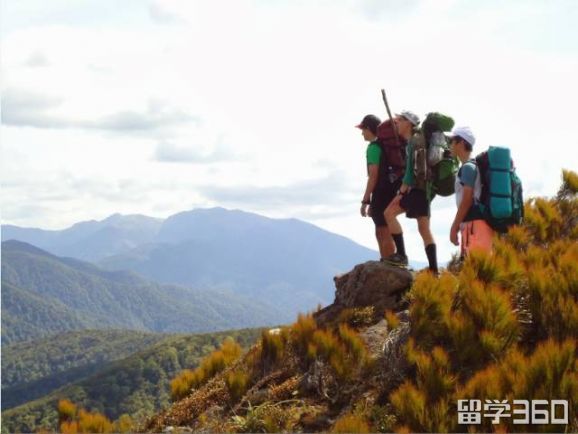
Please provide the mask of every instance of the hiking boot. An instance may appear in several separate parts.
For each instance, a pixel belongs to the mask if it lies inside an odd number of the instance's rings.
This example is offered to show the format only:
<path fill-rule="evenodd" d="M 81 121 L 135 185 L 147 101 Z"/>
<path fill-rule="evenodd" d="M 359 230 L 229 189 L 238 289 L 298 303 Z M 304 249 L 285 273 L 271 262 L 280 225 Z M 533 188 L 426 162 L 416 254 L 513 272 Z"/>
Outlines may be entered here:
<path fill-rule="evenodd" d="M 385 258 L 382 258 L 382 261 L 387 264 L 399 267 L 407 267 L 408 265 L 408 258 L 406 255 L 402 255 L 398 253 L 395 253 Z"/>

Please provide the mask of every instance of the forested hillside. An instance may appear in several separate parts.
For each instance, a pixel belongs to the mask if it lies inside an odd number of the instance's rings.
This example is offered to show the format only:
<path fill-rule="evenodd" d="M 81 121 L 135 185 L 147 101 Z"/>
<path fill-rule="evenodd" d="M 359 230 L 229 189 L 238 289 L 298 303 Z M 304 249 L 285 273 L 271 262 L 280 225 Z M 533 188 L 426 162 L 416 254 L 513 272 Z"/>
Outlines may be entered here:
<path fill-rule="evenodd" d="M 102 369 L 109 362 L 125 358 L 132 354 L 151 346 L 155 343 L 169 336 L 164 334 L 124 330 L 83 330 L 66 332 L 50 337 L 28 342 L 20 342 L 10 345 L 5 345 L 2 350 L 2 410 L 7 409 L 43 396 L 60 387 L 87 377 Z"/>
<path fill-rule="evenodd" d="M 145 279 L 132 272 L 103 270 L 92 264 L 71 258 L 60 258 L 26 243 L 15 241 L 2 242 L 2 340 L 4 344 L 47 336 L 61 331 L 84 329 L 125 329 L 160 332 L 204 332 L 274 324 L 279 320 L 278 312 L 267 307 L 257 299 L 253 299 L 222 290 L 206 290 L 173 285 L 162 285 Z"/>
<path fill-rule="evenodd" d="M 2 412 L 2 433 L 15 432 L 34 432 L 42 426 L 54 432 L 58 427 L 57 405 L 59 400 L 67 399 L 88 410 L 101 412 L 113 420 L 124 414 L 128 414 L 137 421 L 145 416 L 150 415 L 168 406 L 170 402 L 170 382 L 182 369 L 194 369 L 204 357 L 220 346 L 225 338 L 230 337 L 236 341 L 244 348 L 253 344 L 261 333 L 261 329 L 245 329 L 209 334 L 168 336 L 146 349 L 121 360 L 103 364 L 96 374 L 75 383 L 67 385 L 41 398 Z M 82 345 L 82 340 L 71 339 L 71 345 Z M 44 348 L 49 349 L 50 343 L 46 342 Z"/>

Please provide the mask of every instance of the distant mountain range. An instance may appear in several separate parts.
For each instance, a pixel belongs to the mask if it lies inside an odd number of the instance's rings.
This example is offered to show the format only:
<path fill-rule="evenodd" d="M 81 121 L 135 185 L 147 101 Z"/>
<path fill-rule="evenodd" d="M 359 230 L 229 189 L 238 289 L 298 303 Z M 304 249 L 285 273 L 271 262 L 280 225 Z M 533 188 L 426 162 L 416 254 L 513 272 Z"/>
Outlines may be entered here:
<path fill-rule="evenodd" d="M 182 285 L 195 288 L 224 290 L 250 298 L 278 312 L 279 321 L 292 320 L 297 312 L 311 311 L 319 304 L 325 305 L 332 302 L 334 293 L 333 276 L 349 270 L 355 265 L 377 257 L 376 252 L 359 245 L 346 238 L 321 229 L 311 224 L 294 219 L 272 219 L 243 211 L 212 208 L 183 212 L 162 220 L 137 215 L 129 216 L 114 215 L 102 221 L 83 222 L 61 231 L 49 231 L 21 228 L 7 225 L 2 227 L 2 240 L 17 239 L 42 248 L 55 254 L 93 261 L 109 271 L 131 270 L 158 282 Z"/>
<path fill-rule="evenodd" d="M 91 329 L 126 329 L 162 332 L 200 332 L 272 324 L 278 324 L 281 318 L 286 319 L 284 312 L 275 310 L 261 302 L 226 290 L 191 289 L 176 285 L 163 285 L 146 280 L 132 272 L 120 271 L 105 271 L 92 264 L 69 258 L 60 258 L 28 244 L 17 241 L 2 242 L 2 344 L 46 336 L 68 330 Z"/>
<path fill-rule="evenodd" d="M 127 251 L 139 245 L 154 241 L 163 221 L 158 219 L 140 215 L 133 215 L 123 216 L 119 214 L 115 214 L 101 221 L 88 221 L 75 224 L 69 228 L 62 230 L 47 230 L 32 228 L 23 228 L 11 225 L 2 225 L 2 241 L 11 240 L 19 240 L 33 245 L 57 255 L 70 257 L 93 262 L 108 256 Z"/>

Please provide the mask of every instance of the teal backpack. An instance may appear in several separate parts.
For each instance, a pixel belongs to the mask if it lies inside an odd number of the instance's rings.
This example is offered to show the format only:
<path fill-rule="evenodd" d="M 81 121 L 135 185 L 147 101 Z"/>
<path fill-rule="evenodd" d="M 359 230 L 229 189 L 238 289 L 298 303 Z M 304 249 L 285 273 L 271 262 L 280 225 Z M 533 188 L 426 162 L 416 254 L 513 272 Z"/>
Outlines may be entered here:
<path fill-rule="evenodd" d="M 451 156 L 444 133 L 452 129 L 454 122 L 452 118 L 436 112 L 428 113 L 422 124 L 421 131 L 414 136 L 414 171 L 417 187 L 425 190 L 429 201 L 433 199 L 436 195 L 449 196 L 455 193 L 455 181 L 459 165 L 457 159 Z"/>
<path fill-rule="evenodd" d="M 505 234 L 510 226 L 520 224 L 524 215 L 524 208 L 522 184 L 516 173 L 509 148 L 499 147 L 492 147 L 475 157 L 475 163 L 478 168 L 482 186 L 480 200 L 478 207 L 482 216 L 495 231 Z"/>

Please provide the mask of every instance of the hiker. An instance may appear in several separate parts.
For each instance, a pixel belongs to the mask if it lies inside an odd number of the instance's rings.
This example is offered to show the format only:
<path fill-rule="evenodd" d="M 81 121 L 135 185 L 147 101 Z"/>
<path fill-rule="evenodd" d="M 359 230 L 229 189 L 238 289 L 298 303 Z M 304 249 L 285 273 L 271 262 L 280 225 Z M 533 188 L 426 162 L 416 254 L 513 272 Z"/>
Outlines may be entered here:
<path fill-rule="evenodd" d="M 381 258 L 385 258 L 394 252 L 395 246 L 390 234 L 383 215 L 384 210 L 394 197 L 399 186 L 400 182 L 391 183 L 382 181 L 387 174 L 380 172 L 380 163 L 384 157 L 381 147 L 378 142 L 377 133 L 378 126 L 381 124 L 381 120 L 375 115 L 369 114 L 364 117 L 360 124 L 355 127 L 361 129 L 362 135 L 365 140 L 369 142 L 366 152 L 366 158 L 368 179 L 362 201 L 360 212 L 363 217 L 370 216 L 375 224 L 375 233 Z"/>
<path fill-rule="evenodd" d="M 396 118 L 399 125 L 398 129 L 400 136 L 408 140 L 406 166 L 404 178 L 398 194 L 386 209 L 384 215 L 397 251 L 383 261 L 392 265 L 404 267 L 408 265 L 408 259 L 405 249 L 402 228 L 396 217 L 405 212 L 407 217 L 417 219 L 418 230 L 423 240 L 430 270 L 434 273 L 438 273 L 435 241 L 430 229 L 430 201 L 425 189 L 417 188 L 414 172 L 414 132 L 420 121 L 417 115 L 409 111 L 402 111 Z"/>
<path fill-rule="evenodd" d="M 461 166 L 458 172 L 455 185 L 457 210 L 450 232 L 450 241 L 455 245 L 459 245 L 458 238 L 458 232 L 460 232 L 461 244 L 460 255 L 462 259 L 474 248 L 483 250 L 489 253 L 492 251 L 492 244 L 493 230 L 483 218 L 479 212 L 478 206 L 482 190 L 481 177 L 475 161 L 471 156 L 475 142 L 475 137 L 468 127 L 463 126 L 454 128 L 448 136 L 450 140 L 450 149 L 453 155 L 459 159 Z"/>

